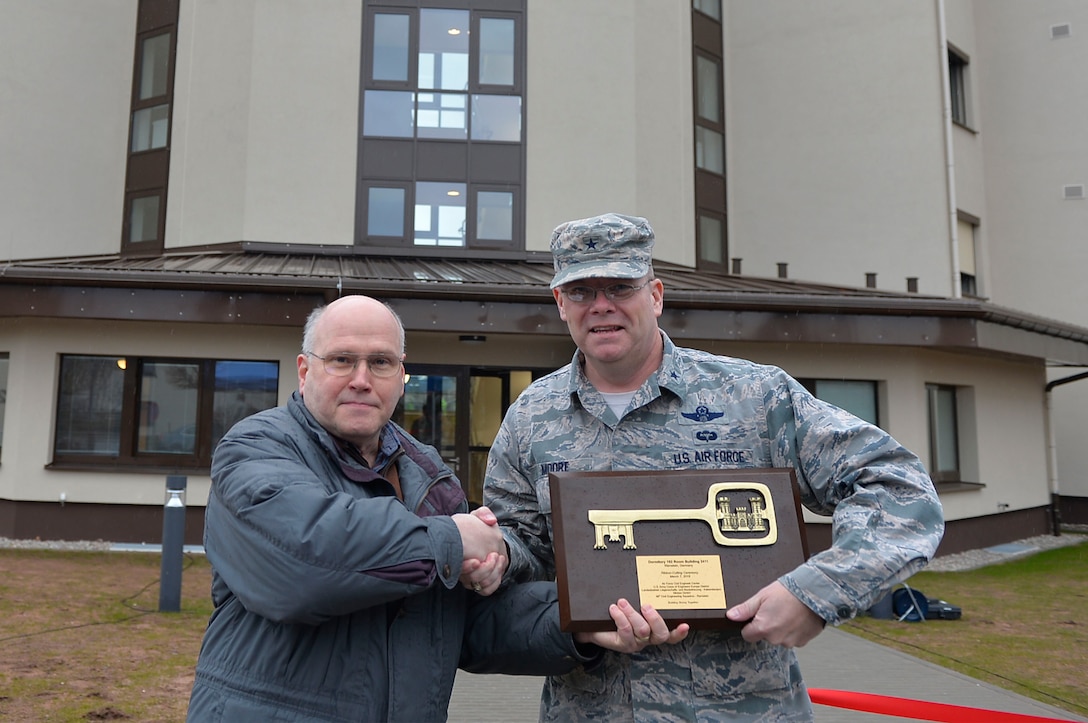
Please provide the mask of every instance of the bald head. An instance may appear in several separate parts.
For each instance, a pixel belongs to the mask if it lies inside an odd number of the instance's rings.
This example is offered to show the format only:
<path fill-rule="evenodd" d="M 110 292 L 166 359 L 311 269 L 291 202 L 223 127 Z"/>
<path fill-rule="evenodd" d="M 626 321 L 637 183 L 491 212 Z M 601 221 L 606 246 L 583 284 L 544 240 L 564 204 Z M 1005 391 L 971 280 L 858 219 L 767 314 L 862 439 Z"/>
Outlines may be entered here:
<path fill-rule="evenodd" d="M 302 345 L 302 351 L 313 351 L 321 319 L 329 312 L 335 312 L 333 316 L 344 314 L 351 316 L 356 315 L 365 315 L 369 316 L 387 314 L 396 325 L 399 351 L 402 356 L 405 351 L 405 334 L 402 322 L 397 314 L 386 304 L 370 297 L 359 295 L 353 295 L 340 298 L 326 305 L 315 308 L 309 316 L 305 324 Z"/>

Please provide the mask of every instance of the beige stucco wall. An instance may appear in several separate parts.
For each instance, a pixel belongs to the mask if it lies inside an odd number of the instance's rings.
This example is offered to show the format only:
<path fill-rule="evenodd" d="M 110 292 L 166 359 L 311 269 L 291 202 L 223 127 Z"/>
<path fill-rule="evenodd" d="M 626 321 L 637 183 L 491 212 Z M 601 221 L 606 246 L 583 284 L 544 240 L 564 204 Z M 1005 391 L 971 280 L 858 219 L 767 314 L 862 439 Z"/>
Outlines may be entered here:
<path fill-rule="evenodd" d="M 987 0 L 973 4 L 977 48 L 971 67 L 986 165 L 986 213 L 982 220 L 990 268 L 987 292 L 995 303 L 1080 325 L 1088 325 L 1088 286 L 1083 281 L 1083 270 L 1088 267 L 1088 246 L 1083 242 L 1088 224 L 1088 200 L 1063 200 L 1063 186 L 1073 184 L 1088 185 L 1088 127 L 1088 93 L 1084 92 L 1083 68 L 1088 64 L 1088 4 L 1076 2 L 1018 2 L 1014 0 Z M 1083 381 L 1057 387 L 1052 394 L 1059 492 L 1088 498 L 1088 445 L 1084 445 L 1085 411 L 1088 407 L 1088 382 Z M 1048 374 L 1051 381 L 1078 373 L 1083 369 L 1054 367 Z M 1072 31 L 1068 37 L 1051 40 L 1050 27 L 1068 23 Z"/>
<path fill-rule="evenodd" d="M 301 4 L 282 0 L 238 0 L 227 3 L 182 3 L 179 21 L 178 56 L 175 80 L 174 139 L 170 173 L 170 207 L 167 218 L 167 246 L 182 246 L 242 240 L 302 244 L 353 244 L 362 10 L 359 2 L 335 0 Z"/>
<path fill-rule="evenodd" d="M 983 490 L 944 495 L 949 520 L 1047 504 L 1043 411 L 1037 391 L 1042 381 L 1041 365 L 961 357 L 945 353 L 893 348 L 753 344 L 684 340 L 681 344 L 778 365 L 798 377 L 871 379 L 883 382 L 883 426 L 905 446 L 927 456 L 925 383 L 933 382 L 973 388 L 972 405 L 960 413 L 973 420 L 979 442 L 976 455 L 964 461 L 965 470 L 976 471 L 969 481 L 985 483 Z M 162 504 L 163 477 L 156 474 L 46 470 L 51 454 L 59 355 L 68 353 L 274 360 L 280 362 L 280 402 L 285 401 L 297 385 L 296 358 L 301 332 L 298 328 L 48 320 L 0 319 L 0 348 L 9 352 L 11 361 L 0 473 L 0 499 L 55 501 L 63 491 L 71 502 Z M 430 332 L 408 334 L 408 362 L 432 364 L 458 364 L 518 368 L 554 368 L 567 363 L 573 350 L 567 336 L 490 334 L 483 345 L 461 344 L 454 335 Z M 205 504 L 208 478 L 190 475 L 188 503 Z M 965 439 L 965 449 L 973 448 L 975 440 Z"/>
<path fill-rule="evenodd" d="M 103 0 L 90 3 L 0 1 L 0 202 L 0 260 L 54 257 L 72 253 L 91 254 L 116 252 L 120 245 L 126 154 L 132 86 L 133 35 L 136 19 L 136 3 L 129 0 Z"/>
<path fill-rule="evenodd" d="M 936 3 L 903 0 L 874 3 L 860 0 L 833 3 L 745 2 L 725 3 L 727 156 L 730 256 L 743 259 L 744 274 L 775 277 L 778 262 L 789 263 L 789 278 L 864 287 L 867 272 L 876 273 L 878 288 L 906 291 L 906 277 L 917 277 L 920 293 L 950 295 L 949 229 L 940 65 Z"/>
<path fill-rule="evenodd" d="M 527 249 L 547 251 L 551 230 L 562 221 L 610 212 L 647 216 L 658 236 L 655 258 L 693 266 L 694 262 L 693 182 L 694 177 L 689 4 L 646 0 L 586 3 L 582 0 L 528 0 L 526 133 L 527 141 L 526 225 Z"/>

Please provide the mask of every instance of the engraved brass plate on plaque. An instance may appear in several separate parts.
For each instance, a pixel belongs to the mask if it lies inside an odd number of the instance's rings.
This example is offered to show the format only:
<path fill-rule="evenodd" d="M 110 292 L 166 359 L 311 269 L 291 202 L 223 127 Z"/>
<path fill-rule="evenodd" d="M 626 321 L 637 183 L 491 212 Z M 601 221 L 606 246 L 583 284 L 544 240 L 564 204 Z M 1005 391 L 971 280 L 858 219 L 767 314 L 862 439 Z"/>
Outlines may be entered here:
<path fill-rule="evenodd" d="M 621 596 L 636 606 L 649 602 L 672 626 L 685 621 L 693 628 L 740 628 L 725 617 L 727 605 L 742 602 L 764 586 L 808 559 L 807 545 L 793 469 L 762 468 L 731 470 L 563 472 L 549 474 L 561 626 L 569 632 L 615 629 L 607 608 Z"/>

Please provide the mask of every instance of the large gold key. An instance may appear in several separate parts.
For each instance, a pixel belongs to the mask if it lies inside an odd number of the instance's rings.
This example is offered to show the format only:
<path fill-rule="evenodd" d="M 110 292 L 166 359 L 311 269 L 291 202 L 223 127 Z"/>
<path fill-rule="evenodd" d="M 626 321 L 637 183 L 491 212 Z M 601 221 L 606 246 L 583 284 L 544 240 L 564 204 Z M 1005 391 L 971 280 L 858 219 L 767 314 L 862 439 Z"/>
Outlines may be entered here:
<path fill-rule="evenodd" d="M 753 546 L 774 544 L 777 539 L 777 526 L 771 492 L 765 484 L 753 482 L 719 482 L 708 487 L 708 501 L 704 507 L 695 509 L 619 510 L 588 510 L 588 518 L 595 528 L 595 549 L 607 549 L 606 541 L 617 542 L 623 537 L 623 549 L 636 549 L 633 533 L 634 523 L 640 521 L 701 520 L 710 524 L 715 541 L 721 546 Z M 747 499 L 749 506 L 733 506 L 728 491 L 749 491 Z M 759 536 L 730 537 L 727 533 L 766 533 Z"/>

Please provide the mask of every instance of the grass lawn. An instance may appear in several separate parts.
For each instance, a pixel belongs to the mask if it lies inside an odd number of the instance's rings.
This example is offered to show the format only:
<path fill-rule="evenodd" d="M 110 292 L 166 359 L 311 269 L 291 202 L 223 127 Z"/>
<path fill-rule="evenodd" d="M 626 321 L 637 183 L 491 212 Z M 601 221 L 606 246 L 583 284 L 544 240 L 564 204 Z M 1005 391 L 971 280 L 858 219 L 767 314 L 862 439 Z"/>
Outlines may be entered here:
<path fill-rule="evenodd" d="M 20 722 L 122 720 L 156 723 L 183 722 L 203 630 L 211 612 L 209 566 L 202 555 L 187 556 L 182 577 L 181 613 L 159 613 L 161 557 L 158 553 L 68 552 L 29 550 L 0 550 L 0 720 Z"/>
<path fill-rule="evenodd" d="M 1088 606 L 1088 537 L 1081 544 L 1041 552 L 1021 559 L 963 572 L 920 572 L 907 582 L 930 598 L 939 598 L 963 609 L 959 620 L 932 620 L 913 623 L 862 616 L 844 625 L 840 629 L 1079 715 L 1088 715 Z"/>

